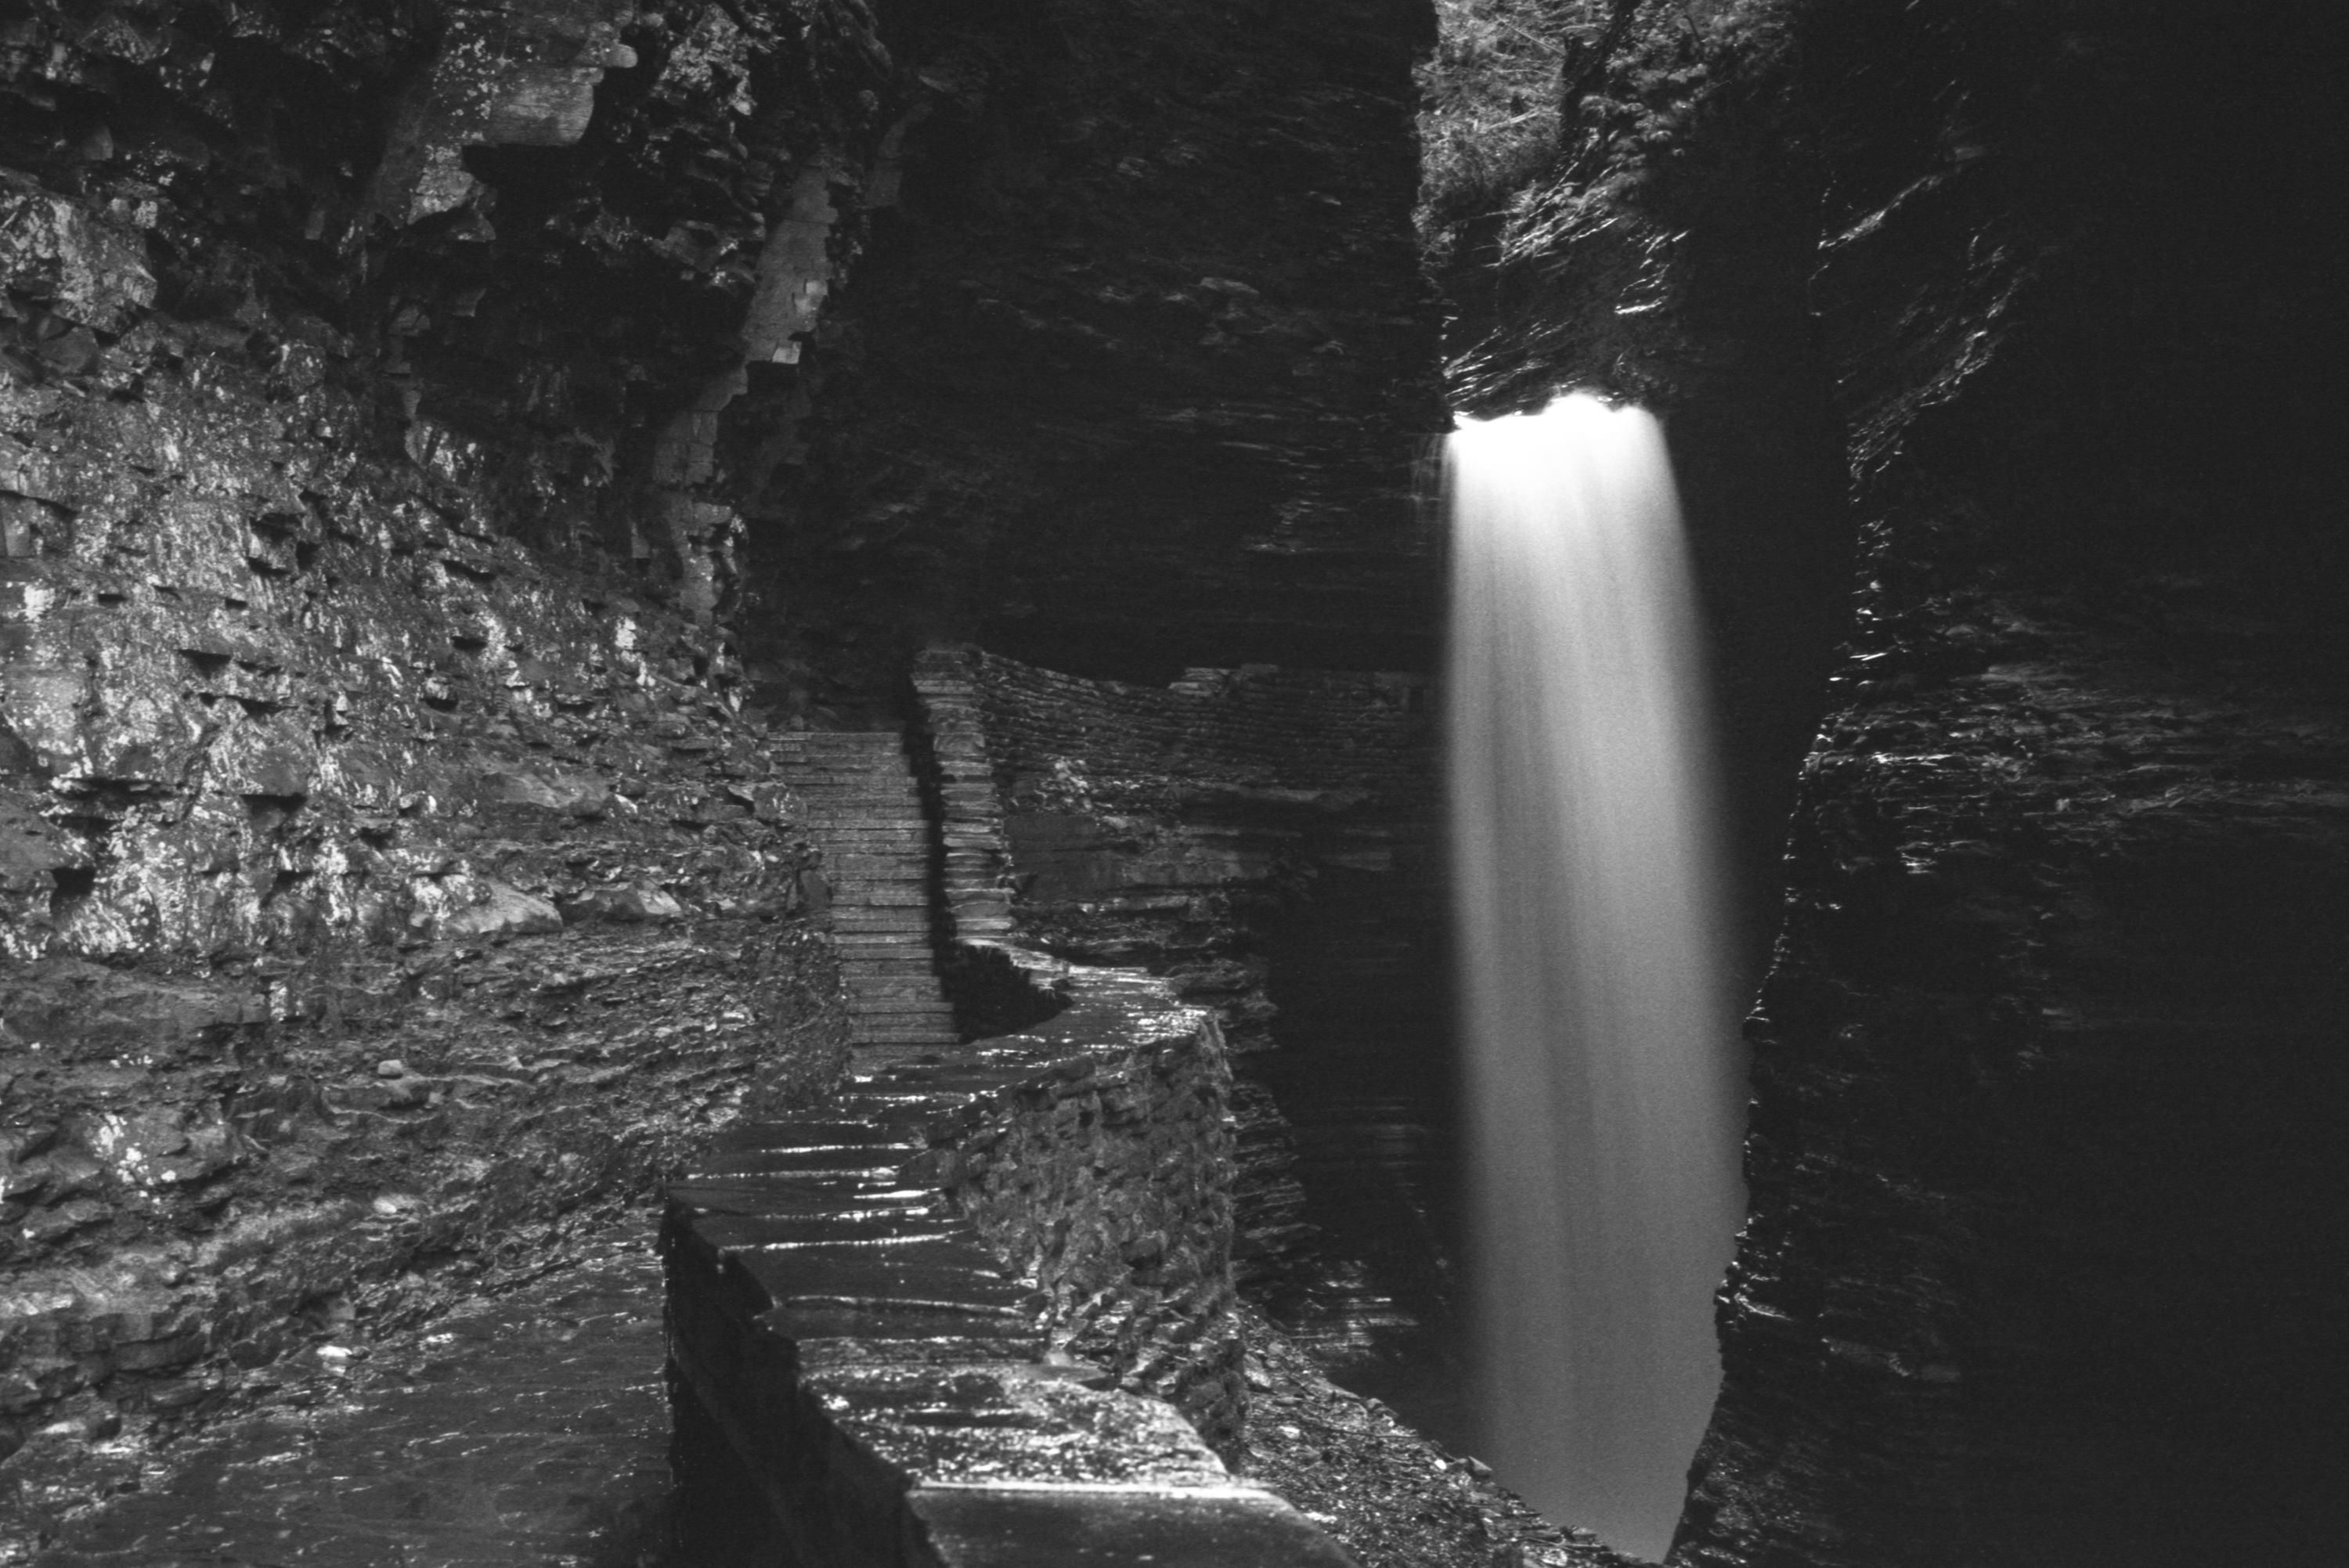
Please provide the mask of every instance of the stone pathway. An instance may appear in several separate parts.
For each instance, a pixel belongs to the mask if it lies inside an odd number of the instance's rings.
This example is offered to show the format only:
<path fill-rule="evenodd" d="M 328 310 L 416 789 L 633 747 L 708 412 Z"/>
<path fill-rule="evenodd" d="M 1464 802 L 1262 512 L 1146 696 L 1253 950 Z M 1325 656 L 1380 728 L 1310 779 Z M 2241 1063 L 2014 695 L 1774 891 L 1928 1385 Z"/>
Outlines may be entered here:
<path fill-rule="evenodd" d="M 662 1377 L 661 1272 L 649 1225 L 640 1221 L 600 1237 L 587 1257 L 508 1294 L 470 1302 L 419 1328 L 372 1343 L 347 1335 L 307 1357 L 260 1408 L 144 1455 L 118 1482 L 141 1488 L 63 1525 L 34 1568 L 637 1568 L 654 1562 L 667 1508 L 669 1412 Z"/>
<path fill-rule="evenodd" d="M 777 751 L 793 769 L 791 782 L 805 801 L 807 836 L 824 852 L 833 930 L 848 990 L 853 1037 L 859 1047 L 937 1047 L 959 1042 L 953 1015 L 937 978 L 932 938 L 931 889 L 934 850 L 930 830 L 900 734 L 885 732 L 812 732 L 782 738 Z"/>

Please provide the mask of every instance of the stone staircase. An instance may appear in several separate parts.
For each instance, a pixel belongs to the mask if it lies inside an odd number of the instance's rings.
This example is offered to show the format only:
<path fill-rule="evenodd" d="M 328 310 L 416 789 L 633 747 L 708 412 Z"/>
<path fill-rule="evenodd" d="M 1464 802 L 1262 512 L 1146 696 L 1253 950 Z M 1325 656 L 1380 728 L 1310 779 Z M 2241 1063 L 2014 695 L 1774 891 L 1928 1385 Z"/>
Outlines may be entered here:
<path fill-rule="evenodd" d="M 831 923 L 846 984 L 853 1043 L 863 1050 L 921 1050 L 954 1046 L 960 1038 L 936 973 L 931 919 L 932 839 L 901 734 L 894 731 L 811 732 L 785 742 L 785 753 L 798 761 L 792 781 L 806 803 L 806 826 L 810 841 L 823 851 L 831 896 Z"/>

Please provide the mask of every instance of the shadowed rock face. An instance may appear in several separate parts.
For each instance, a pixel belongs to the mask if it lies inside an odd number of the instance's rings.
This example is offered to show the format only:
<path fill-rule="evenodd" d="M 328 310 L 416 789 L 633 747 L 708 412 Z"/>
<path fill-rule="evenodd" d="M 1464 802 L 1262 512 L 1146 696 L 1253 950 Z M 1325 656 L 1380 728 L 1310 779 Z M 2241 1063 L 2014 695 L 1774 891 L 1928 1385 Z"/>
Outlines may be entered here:
<path fill-rule="evenodd" d="M 1745 1565 L 2325 1562 L 2318 1477 L 2340 1470 L 2339 1429 L 2308 1377 L 2340 1290 L 2343 1077 L 2323 1036 L 2341 1000 L 2343 901 L 2349 868 L 2338 629 L 2340 446 L 2321 427 L 2341 405 L 2342 310 L 2322 278 L 2344 234 L 2326 174 L 2345 133 L 2322 61 L 2340 57 L 2339 25 L 2304 7 L 1909 6 L 1797 3 L 1714 7 L 1628 44 L 1589 104 L 1568 174 L 1464 271 L 1465 385 L 1484 397 L 1557 375 L 1619 386 L 1732 430 L 1778 416 L 1752 356 L 1785 354 L 1795 309 L 1840 433 L 1861 564 L 1857 624 L 1794 810 L 1780 942 L 1754 1019 L 1753 1212 L 1723 1305 L 1726 1381 L 1680 1546 L 1690 1563 Z"/>
<path fill-rule="evenodd" d="M 845 263 L 853 222 L 803 242 L 833 169 L 853 183 L 871 151 L 887 58 L 850 13 L 738 26 L 721 12 L 546 5 L 452 16 L 368 5 L 276 11 L 34 6 L 0 40 L 0 1448 L 58 1446 L 126 1421 L 128 1437 L 234 1404 L 261 1365 L 353 1316 L 389 1325 L 463 1294 L 485 1251 L 532 1245 L 564 1210 L 636 1198 L 694 1131 L 750 1102 L 810 1094 L 836 1067 L 842 1030 L 831 957 L 804 927 L 806 845 L 762 731 L 740 718 L 740 666 L 726 627 L 732 525 L 695 442 L 746 356 L 779 354 L 802 317 L 753 304 Z M 37 1531 L 76 1498 L 45 1492 L 2 1510 Z"/>
<path fill-rule="evenodd" d="M 908 0 L 884 10 L 887 35 L 916 83 L 893 141 L 891 205 L 874 216 L 871 256 L 847 282 L 809 359 L 823 381 L 816 394 L 753 367 L 747 407 L 805 418 L 787 441 L 742 422 L 740 446 L 721 452 L 748 487 L 752 568 L 779 614 L 758 646 L 779 668 L 816 656 L 832 691 L 893 678 L 919 642 L 958 636 L 1049 667 L 1130 679 L 1166 680 L 1185 665 L 1263 660 L 1356 669 L 1426 666 L 1436 573 L 1410 499 L 1419 441 L 1444 422 L 1409 209 L 1415 174 L 1408 66 L 1425 13 L 1388 0 L 1124 0 L 1081 7 L 937 5 Z"/>

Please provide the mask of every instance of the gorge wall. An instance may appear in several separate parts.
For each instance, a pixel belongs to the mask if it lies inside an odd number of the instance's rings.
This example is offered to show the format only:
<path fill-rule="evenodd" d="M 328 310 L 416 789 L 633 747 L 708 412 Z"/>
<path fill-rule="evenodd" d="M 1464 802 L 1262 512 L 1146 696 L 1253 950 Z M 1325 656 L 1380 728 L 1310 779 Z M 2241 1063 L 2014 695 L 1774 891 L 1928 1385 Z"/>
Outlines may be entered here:
<path fill-rule="evenodd" d="M 873 156 L 886 61 L 860 11 L 818 7 L 740 26 L 722 10 L 550 5 L 485 11 L 188 5 L 32 8 L 5 24 L 0 179 L 0 515 L 5 519 L 0 857 L 0 1135 L 5 1152 L 0 1447 L 9 1449 L 10 1552 L 108 1481 L 79 1445 L 215 1416 L 276 1383 L 269 1364 L 363 1319 L 392 1326 L 545 1262 L 597 1213 L 635 1202 L 698 1131 L 749 1107 L 802 1099 L 828 1083 L 845 1039 L 831 954 L 808 929 L 810 855 L 761 727 L 746 720 L 731 632 L 730 512 L 704 494 L 695 432 L 745 356 L 782 352 L 809 288 L 853 250 L 807 216 Z"/>
<path fill-rule="evenodd" d="M 1753 1017 L 1752 1212 L 1721 1307 L 1727 1377 L 1674 1560 L 1751 1565 L 2322 1562 L 2331 1549 L 2313 1490 L 2342 1466 L 2341 1429 L 2308 1376 L 2340 1292 L 2343 1078 L 2326 1023 L 2341 1006 L 2349 820 L 2343 813 L 2340 502 L 2343 311 L 2323 279 L 2349 215 L 2329 191 L 2344 144 L 2339 19 L 2319 7 L 1794 4 L 1583 7 L 1549 57 L 1568 89 L 1556 160 L 1458 174 L 1431 192 L 1459 313 L 1454 374 L 1471 406 L 1506 405 L 1565 380 L 1643 397 L 1671 421 L 1715 598 L 1772 591 L 1738 552 L 1809 552 L 1785 524 L 1822 499 L 1814 459 L 1828 439 L 1858 548 L 1857 606 L 1826 718 L 1801 769 L 1775 953 Z M 1742 657 L 1733 612 L 1717 651 Z"/>
<path fill-rule="evenodd" d="M 796 4 L 230 6 L 194 3 L 36 6 L 0 30 L 0 522 L 5 522 L 0 873 L 9 965 L 0 979 L 1 1460 L 13 1562 L 119 1473 L 94 1461 L 266 1400 L 285 1356 L 413 1321 L 546 1266 L 731 1119 L 821 1099 L 847 1057 L 823 872 L 773 726 L 892 722 L 920 641 L 975 630 L 1089 667 L 1167 672 L 1201 655 L 1424 658 L 1428 542 L 1410 498 L 1413 433 L 1442 419 L 1411 231 L 1410 61 L 1424 14 L 1375 0 L 1103 6 Z M 1175 1311 L 1101 1332 L 1179 1345 L 1196 1328 Z M 1222 1320 L 1218 1252 L 1194 1315 Z"/>
<path fill-rule="evenodd" d="M 821 879 L 774 729 L 895 721 L 922 649 L 955 646 L 988 778 L 943 775 L 950 878 L 958 789 L 998 799 L 1004 885 L 964 889 L 1001 935 L 1159 971 L 1250 1047 L 1313 1016 L 1341 1046 L 1381 1008 L 1430 1020 L 1442 1006 L 1423 731 L 1441 551 L 1413 500 L 1413 461 L 1444 418 L 1433 317 L 1448 313 L 1454 400 L 1485 413 L 1578 384 L 1647 400 L 1669 419 L 1707 601 L 1756 984 L 1751 1218 L 1722 1308 L 1728 1385 L 1698 1464 L 1679 1560 L 1745 1568 L 2330 1560 L 2316 1505 L 2344 1456 L 2317 1367 L 2339 1306 L 2344 816 L 2340 296 L 2343 24 L 2322 5 L 1994 0 L 1447 3 L 1444 42 L 1405 0 L 834 0 L 413 4 L 36 3 L 0 23 L 0 1472 L 16 1553 L 105 1481 L 87 1456 L 265 1398 L 276 1363 L 351 1324 L 411 1321 L 543 1265 L 729 1119 L 824 1096 L 848 1037 Z M 1302 1247 L 1274 1117 L 1243 1088 L 1241 1270 Z M 1430 49 L 1423 225 L 1438 287 L 1412 233 L 1413 59 Z M 1466 1468 L 1413 1450 L 1448 1487 L 1443 1529 L 1483 1551 Z M 1026 1235 L 1010 1157 L 974 1181 L 1005 1235 Z M 1288 1475 L 1328 1471 L 1305 1419 L 1265 1439 Z M 1384 1413 L 1350 1408 L 1348 1462 L 1403 1443 Z M 1297 1358 L 1263 1338 L 1247 1377 Z"/>

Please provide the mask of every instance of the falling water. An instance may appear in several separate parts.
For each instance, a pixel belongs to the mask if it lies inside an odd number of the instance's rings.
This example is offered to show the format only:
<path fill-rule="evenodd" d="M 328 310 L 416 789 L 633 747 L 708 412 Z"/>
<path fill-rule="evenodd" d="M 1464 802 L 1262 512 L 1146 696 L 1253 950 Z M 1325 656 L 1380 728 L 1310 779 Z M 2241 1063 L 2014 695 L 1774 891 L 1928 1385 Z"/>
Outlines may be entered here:
<path fill-rule="evenodd" d="M 1449 764 L 1464 1003 L 1481 1443 L 1501 1479 L 1556 1520 L 1589 1528 L 1620 1551 L 1653 1560 L 1665 1554 L 1720 1377 L 1711 1305 L 1744 1205 L 1738 1162 L 1743 1080 L 1724 978 L 1692 607 L 1670 462 L 1654 418 L 1576 394 L 1534 414 L 1464 423 L 1447 445 L 1446 479 L 1454 539 Z"/>

